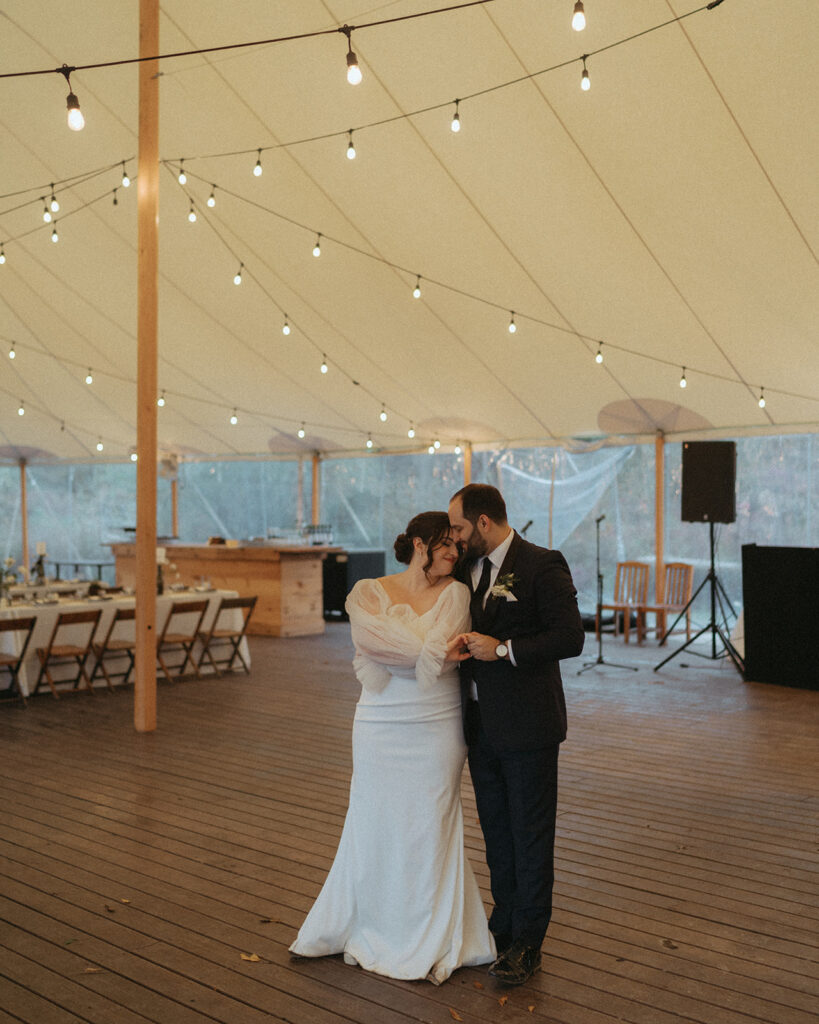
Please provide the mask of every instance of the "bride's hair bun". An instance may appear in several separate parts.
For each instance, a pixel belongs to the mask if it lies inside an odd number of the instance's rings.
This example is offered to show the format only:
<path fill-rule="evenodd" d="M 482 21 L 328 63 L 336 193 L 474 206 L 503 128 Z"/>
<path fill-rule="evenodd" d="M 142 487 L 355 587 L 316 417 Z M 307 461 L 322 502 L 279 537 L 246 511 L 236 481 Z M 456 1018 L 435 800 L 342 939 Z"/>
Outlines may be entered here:
<path fill-rule="evenodd" d="M 396 560 L 400 563 L 407 564 L 411 561 L 414 548 L 412 540 L 406 533 L 400 533 L 397 537 L 394 543 L 394 551 Z"/>

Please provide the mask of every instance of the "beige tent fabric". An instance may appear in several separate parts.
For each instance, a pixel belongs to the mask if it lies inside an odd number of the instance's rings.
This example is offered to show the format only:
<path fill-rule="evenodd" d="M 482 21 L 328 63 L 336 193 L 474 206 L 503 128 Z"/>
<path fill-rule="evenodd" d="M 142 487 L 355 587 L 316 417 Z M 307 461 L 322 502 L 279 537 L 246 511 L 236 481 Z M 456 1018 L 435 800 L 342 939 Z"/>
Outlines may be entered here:
<path fill-rule="evenodd" d="M 365 452 L 425 447 L 430 443 L 520 444 L 607 438 L 814 431 L 819 427 L 819 7 L 814 0 L 731 0 L 657 29 L 698 6 L 677 0 L 587 1 L 585 32 L 571 30 L 572 0 L 504 0 L 367 28 L 364 24 L 444 7 L 428 0 L 367 1 L 163 0 L 160 38 L 165 53 L 356 26 L 351 39 L 364 75 L 358 87 L 345 82 L 347 39 L 340 33 L 162 61 L 161 97 L 160 325 L 160 448 L 180 456 Z M 128 65 L 73 72 L 70 82 L 88 122 L 79 134 L 65 126 L 66 80 L 59 74 L 0 78 L 0 236 L 6 260 L 0 268 L 0 458 L 126 458 L 135 445 L 136 185 L 122 187 L 122 169 L 137 172 L 137 72 Z M 6 0 L 0 13 L 0 73 L 123 60 L 138 53 L 138 4 L 83 0 L 57 5 Z M 58 203 L 56 244 L 42 218 L 53 184 Z M 592 85 L 579 89 L 583 53 Z M 458 97 L 461 132 L 449 130 Z M 183 187 L 175 178 L 181 158 L 189 179 Z M 357 159 L 346 159 L 351 128 Z"/>

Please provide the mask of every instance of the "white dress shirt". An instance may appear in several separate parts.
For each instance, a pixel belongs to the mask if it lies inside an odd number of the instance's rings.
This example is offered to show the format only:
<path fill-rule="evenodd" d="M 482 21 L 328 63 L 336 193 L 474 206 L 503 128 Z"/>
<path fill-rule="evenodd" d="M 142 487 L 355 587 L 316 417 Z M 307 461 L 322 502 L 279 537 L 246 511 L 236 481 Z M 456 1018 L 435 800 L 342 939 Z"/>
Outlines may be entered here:
<path fill-rule="evenodd" d="M 484 608 L 492 587 L 495 583 L 501 566 L 505 558 L 514 536 L 514 530 L 510 529 L 509 533 L 505 539 L 489 554 L 478 559 L 471 569 L 471 576 L 473 592 L 477 589 L 483 569 L 485 559 L 488 558 L 491 564 L 489 586 L 483 600 Z M 508 656 L 511 663 L 515 666 L 511 640 L 507 639 L 498 642 L 504 642 L 508 649 Z M 471 687 L 471 698 L 477 700 L 477 688 L 473 679 Z"/>

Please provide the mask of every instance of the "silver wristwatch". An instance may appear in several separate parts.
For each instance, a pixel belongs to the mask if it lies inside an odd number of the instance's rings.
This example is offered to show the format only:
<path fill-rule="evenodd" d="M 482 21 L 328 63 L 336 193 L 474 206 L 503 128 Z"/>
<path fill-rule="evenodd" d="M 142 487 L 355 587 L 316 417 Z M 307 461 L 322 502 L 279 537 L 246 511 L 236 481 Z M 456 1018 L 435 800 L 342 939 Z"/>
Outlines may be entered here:
<path fill-rule="evenodd" d="M 504 643 L 499 643 L 495 649 L 495 655 L 501 659 L 505 658 L 508 654 L 508 646 Z"/>

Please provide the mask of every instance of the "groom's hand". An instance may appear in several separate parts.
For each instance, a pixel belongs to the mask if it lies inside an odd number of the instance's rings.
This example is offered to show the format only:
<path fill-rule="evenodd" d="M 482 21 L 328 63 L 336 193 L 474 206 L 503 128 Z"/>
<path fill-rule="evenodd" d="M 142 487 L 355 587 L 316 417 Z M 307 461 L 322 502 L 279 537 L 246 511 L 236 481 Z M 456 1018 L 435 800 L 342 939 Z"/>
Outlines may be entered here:
<path fill-rule="evenodd" d="M 493 637 L 475 632 L 470 632 L 464 637 L 470 656 L 480 661 L 490 661 L 499 660 L 495 650 L 498 645 L 499 641 Z"/>

